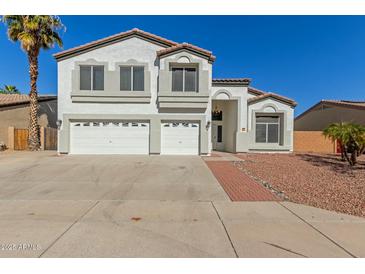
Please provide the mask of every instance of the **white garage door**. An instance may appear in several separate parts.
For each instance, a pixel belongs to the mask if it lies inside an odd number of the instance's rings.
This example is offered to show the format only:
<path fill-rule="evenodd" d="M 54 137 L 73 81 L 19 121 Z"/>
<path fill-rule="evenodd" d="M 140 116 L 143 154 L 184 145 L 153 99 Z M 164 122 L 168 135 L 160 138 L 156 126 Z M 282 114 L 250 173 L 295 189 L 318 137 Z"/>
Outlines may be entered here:
<path fill-rule="evenodd" d="M 161 154 L 182 155 L 199 155 L 199 124 L 190 122 L 166 122 L 161 124 Z"/>
<path fill-rule="evenodd" d="M 71 133 L 70 137 L 71 141 L 71 154 L 149 154 L 149 123 L 137 122 L 114 122 L 79 122 L 71 123 Z"/>

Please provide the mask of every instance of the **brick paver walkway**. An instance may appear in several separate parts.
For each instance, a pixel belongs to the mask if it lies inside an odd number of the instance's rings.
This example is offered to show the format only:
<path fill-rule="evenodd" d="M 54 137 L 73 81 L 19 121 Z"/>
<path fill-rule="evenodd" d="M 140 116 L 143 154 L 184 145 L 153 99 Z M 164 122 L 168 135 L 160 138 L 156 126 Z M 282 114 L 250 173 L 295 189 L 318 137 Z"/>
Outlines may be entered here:
<path fill-rule="evenodd" d="M 245 174 L 234 166 L 232 162 L 224 161 L 206 161 L 206 163 L 232 201 L 276 201 L 281 200 L 270 192 L 270 191 L 250 177 Z"/>

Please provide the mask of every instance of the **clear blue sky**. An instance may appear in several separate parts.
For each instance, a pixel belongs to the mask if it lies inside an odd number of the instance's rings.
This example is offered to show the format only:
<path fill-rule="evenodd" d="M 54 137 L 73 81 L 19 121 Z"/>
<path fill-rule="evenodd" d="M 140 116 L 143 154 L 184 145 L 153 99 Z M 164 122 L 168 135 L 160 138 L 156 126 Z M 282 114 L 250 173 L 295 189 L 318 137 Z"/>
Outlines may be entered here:
<path fill-rule="evenodd" d="M 298 102 L 296 116 L 321 99 L 365 100 L 365 16 L 198 16 L 62 16 L 61 18 L 67 29 L 63 35 L 64 49 L 75 46 L 136 27 L 178 42 L 188 42 L 212 51 L 217 57 L 213 71 L 213 77 L 249 77 L 253 79 L 252 86 L 265 90 L 275 92 L 294 99 Z M 0 26 L 0 52 L 1 56 L 0 85 L 7 84 L 15 85 L 24 93 L 29 92 L 28 66 L 25 54 L 20 50 L 19 45 L 7 40 L 5 26 Z M 57 88 L 56 63 L 51 54 L 61 50 L 57 48 L 47 51 L 43 51 L 40 56 L 40 73 L 38 87 L 40 94 L 56 94 Z"/>

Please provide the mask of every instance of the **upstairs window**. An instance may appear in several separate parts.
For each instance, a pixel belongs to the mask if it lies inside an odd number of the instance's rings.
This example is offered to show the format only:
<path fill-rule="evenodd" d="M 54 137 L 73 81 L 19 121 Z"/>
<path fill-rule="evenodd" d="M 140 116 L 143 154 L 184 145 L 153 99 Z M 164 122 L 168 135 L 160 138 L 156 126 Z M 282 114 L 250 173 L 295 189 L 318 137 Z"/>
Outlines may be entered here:
<path fill-rule="evenodd" d="M 144 91 L 144 67 L 142 66 L 121 66 L 120 69 L 120 90 L 123 91 Z"/>
<path fill-rule="evenodd" d="M 279 143 L 279 117 L 277 116 L 262 116 L 258 115 L 257 117 L 256 115 L 256 143 Z"/>
<path fill-rule="evenodd" d="M 80 66 L 80 90 L 104 90 L 104 66 L 91 66 L 84 65 Z"/>
<path fill-rule="evenodd" d="M 177 92 L 196 92 L 198 91 L 197 84 L 197 69 L 195 68 L 172 68 L 172 91 Z"/>

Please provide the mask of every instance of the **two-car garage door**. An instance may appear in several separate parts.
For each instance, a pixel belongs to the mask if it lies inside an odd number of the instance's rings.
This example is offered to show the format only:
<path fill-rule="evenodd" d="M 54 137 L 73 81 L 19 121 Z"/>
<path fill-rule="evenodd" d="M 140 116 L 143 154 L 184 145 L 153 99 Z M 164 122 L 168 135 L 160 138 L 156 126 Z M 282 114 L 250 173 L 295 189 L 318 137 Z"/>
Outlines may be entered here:
<path fill-rule="evenodd" d="M 77 122 L 75 123 L 71 123 L 71 153 L 74 154 L 149 154 L 149 123 L 145 122 Z"/>
<path fill-rule="evenodd" d="M 148 122 L 113 121 L 101 122 L 88 121 L 84 122 L 71 122 L 70 145 L 70 154 L 149 154 L 150 146 L 150 126 Z M 199 123 L 178 121 L 174 122 L 166 121 L 161 124 L 161 154 L 178 155 L 199 155 Z"/>

